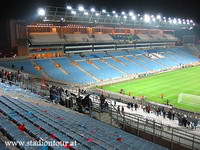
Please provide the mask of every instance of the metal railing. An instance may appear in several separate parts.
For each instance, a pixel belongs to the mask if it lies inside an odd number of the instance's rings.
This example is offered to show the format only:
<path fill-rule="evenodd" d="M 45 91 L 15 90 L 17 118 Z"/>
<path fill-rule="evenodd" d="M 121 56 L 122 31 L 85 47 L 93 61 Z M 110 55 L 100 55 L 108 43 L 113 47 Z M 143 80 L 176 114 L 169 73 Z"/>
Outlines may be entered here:
<path fill-rule="evenodd" d="M 155 137 L 158 137 L 167 141 L 170 142 L 170 149 L 173 149 L 173 143 L 175 143 L 181 145 L 190 149 L 200 149 L 200 136 L 187 132 L 183 129 L 181 129 L 173 127 L 160 123 L 159 123 L 154 120 L 153 120 L 139 116 L 140 115 L 137 115 L 126 113 L 125 112 L 122 114 L 116 110 L 112 105 L 110 108 L 109 106 L 109 112 L 112 120 L 111 123 L 114 121 L 121 125 L 123 130 L 126 127 L 131 128 L 136 130 L 137 137 L 138 135 L 139 137 L 139 133 L 142 132 L 152 135 L 153 139 L 152 142 L 154 142 Z"/>

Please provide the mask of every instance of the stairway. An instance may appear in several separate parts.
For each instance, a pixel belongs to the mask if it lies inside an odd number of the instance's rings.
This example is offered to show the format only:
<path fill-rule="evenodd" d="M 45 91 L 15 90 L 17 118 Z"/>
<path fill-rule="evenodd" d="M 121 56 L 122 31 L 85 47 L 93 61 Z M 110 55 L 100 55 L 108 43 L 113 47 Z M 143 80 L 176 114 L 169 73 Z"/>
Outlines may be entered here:
<path fill-rule="evenodd" d="M 82 68 L 80 65 L 80 63 L 79 65 L 76 61 L 72 61 L 71 64 L 77 67 L 77 68 L 88 76 L 95 80 L 95 81 L 100 82 L 101 80 L 96 77 L 96 76 Z"/>
<path fill-rule="evenodd" d="M 60 64 L 58 62 L 54 60 L 50 60 L 52 64 L 54 64 L 57 69 L 58 69 L 62 72 L 67 75 L 70 73 L 61 67 L 63 66 L 57 67 L 56 66 L 56 64 Z"/>
<path fill-rule="evenodd" d="M 87 60 L 87 64 L 89 64 L 93 66 L 95 68 L 99 70 L 102 69 L 91 61 L 93 60 Z"/>
<path fill-rule="evenodd" d="M 112 59 L 119 63 L 123 64 L 123 65 L 127 66 L 127 64 L 125 63 L 113 56 Z"/>
<path fill-rule="evenodd" d="M 127 73 L 121 70 L 113 65 L 109 63 L 104 59 L 100 59 L 100 61 L 106 64 L 115 70 L 120 72 L 124 74 L 128 74 Z"/>
<path fill-rule="evenodd" d="M 131 62 L 136 64 L 140 66 L 146 70 L 148 71 L 151 70 L 147 67 L 137 62 L 136 62 L 133 60 L 125 56 L 123 56 L 125 59 L 131 61 Z"/>
<path fill-rule="evenodd" d="M 160 65 L 167 67 L 170 67 L 157 61 L 148 57 L 144 55 L 143 56 L 145 57 L 151 61 L 152 61 Z"/>
<path fill-rule="evenodd" d="M 42 77 L 46 78 L 47 79 L 53 79 L 47 75 L 49 74 L 47 73 L 46 72 L 44 69 L 43 67 L 43 69 L 39 71 L 41 73 Z M 35 62 L 36 61 L 31 60 L 31 62 L 33 65 L 34 66 L 41 66 L 39 65 Z M 37 71 L 38 71 L 38 70 L 37 69 Z"/>
<path fill-rule="evenodd" d="M 146 63 L 144 60 L 136 56 L 132 55 L 132 57 L 141 61 L 145 63 Z"/>

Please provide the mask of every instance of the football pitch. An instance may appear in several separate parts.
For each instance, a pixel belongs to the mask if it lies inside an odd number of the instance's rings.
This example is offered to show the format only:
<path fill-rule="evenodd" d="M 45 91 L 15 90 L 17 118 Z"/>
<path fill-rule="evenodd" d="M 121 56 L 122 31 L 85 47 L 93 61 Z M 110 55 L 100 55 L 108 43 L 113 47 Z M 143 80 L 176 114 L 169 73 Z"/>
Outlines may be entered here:
<path fill-rule="evenodd" d="M 158 74 L 154 75 L 144 78 L 133 80 L 117 83 L 110 85 L 106 85 L 102 87 L 105 91 L 106 90 L 119 93 L 121 89 L 124 89 L 126 95 L 137 96 L 145 96 L 147 101 L 151 101 L 163 104 L 166 104 L 168 99 L 169 104 L 173 105 L 174 107 L 178 108 L 195 112 L 200 112 L 200 66 L 196 66 L 198 67 L 187 68 L 179 70 L 168 72 Z M 163 95 L 163 98 L 161 98 L 161 95 Z"/>

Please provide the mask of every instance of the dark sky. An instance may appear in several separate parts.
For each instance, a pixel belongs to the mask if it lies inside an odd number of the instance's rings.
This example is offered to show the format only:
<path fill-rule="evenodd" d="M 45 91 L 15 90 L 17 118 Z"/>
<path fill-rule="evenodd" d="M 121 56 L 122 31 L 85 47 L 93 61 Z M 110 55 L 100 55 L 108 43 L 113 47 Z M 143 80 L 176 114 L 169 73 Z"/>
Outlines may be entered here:
<path fill-rule="evenodd" d="M 12 0 L 14 1 L 6 0 L 8 1 L 4 0 L 6 3 L 0 6 L 2 11 L 0 17 L 3 17 L 4 19 L 11 18 L 30 18 L 35 12 L 37 7 L 44 5 L 51 5 L 66 6 L 66 3 L 70 3 L 73 6 L 77 8 L 78 4 L 83 4 L 86 8 L 90 8 L 92 6 L 96 7 L 96 9 L 100 9 L 104 8 L 111 11 L 113 9 L 121 11 L 123 10 L 128 12 L 130 10 L 134 10 L 139 13 L 143 12 L 148 13 L 162 13 L 164 17 L 165 16 L 179 17 L 184 18 L 189 18 L 193 19 L 197 22 L 199 23 L 200 21 L 200 9 L 199 11 L 200 5 L 198 5 L 198 0 Z"/>

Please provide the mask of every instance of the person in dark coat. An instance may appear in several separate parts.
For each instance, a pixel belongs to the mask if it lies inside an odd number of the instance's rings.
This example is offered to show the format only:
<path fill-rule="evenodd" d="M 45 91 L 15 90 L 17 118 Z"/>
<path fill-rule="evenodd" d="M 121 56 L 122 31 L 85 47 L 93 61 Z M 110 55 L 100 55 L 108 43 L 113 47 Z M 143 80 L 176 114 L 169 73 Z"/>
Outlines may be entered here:
<path fill-rule="evenodd" d="M 134 106 L 135 107 L 135 111 L 137 111 L 138 105 L 136 102 Z"/>

